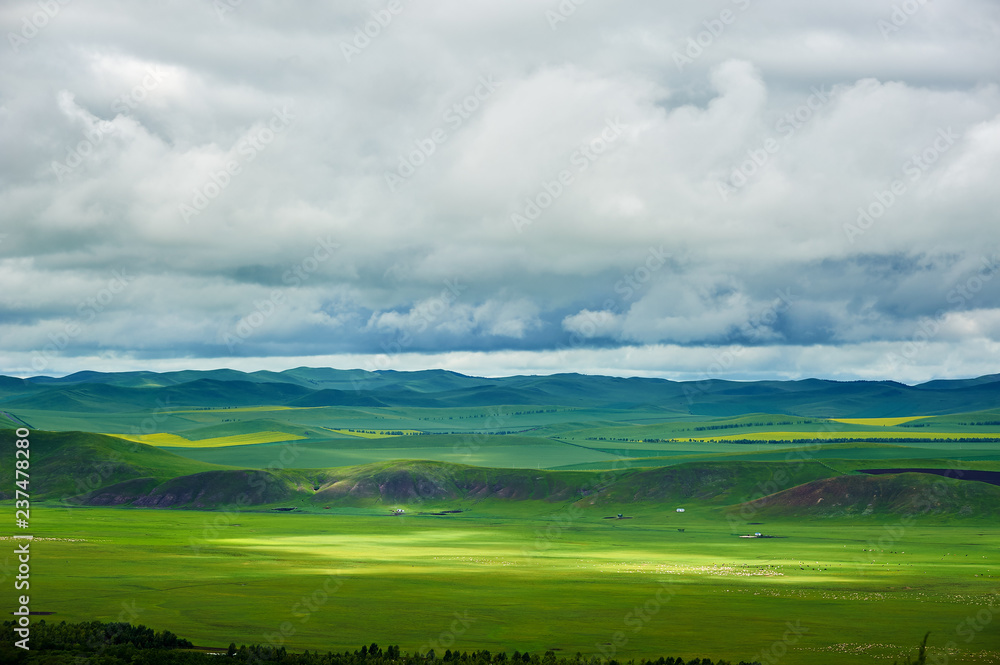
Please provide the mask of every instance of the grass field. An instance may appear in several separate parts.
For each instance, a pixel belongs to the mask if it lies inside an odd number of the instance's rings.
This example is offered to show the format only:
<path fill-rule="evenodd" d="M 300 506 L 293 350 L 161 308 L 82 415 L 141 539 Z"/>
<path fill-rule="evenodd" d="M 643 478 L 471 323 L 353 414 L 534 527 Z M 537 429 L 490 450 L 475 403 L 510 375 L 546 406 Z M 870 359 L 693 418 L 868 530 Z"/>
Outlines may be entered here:
<path fill-rule="evenodd" d="M 253 433 L 203 439 L 192 441 L 178 435 L 165 433 L 145 435 L 111 434 L 128 441 L 133 441 L 161 447 L 180 448 L 214 448 L 274 443 L 303 439 L 307 437 L 283 432 L 261 431 Z"/>
<path fill-rule="evenodd" d="M 348 435 L 363 438 L 387 438 L 401 436 L 422 434 L 422 432 L 415 430 L 363 430 L 343 429 L 323 428 L 335 433 Z"/>
<path fill-rule="evenodd" d="M 372 641 L 409 650 L 524 650 L 619 659 L 663 655 L 832 665 L 889 663 L 913 652 L 927 630 L 934 664 L 1000 663 L 998 488 L 984 482 L 910 473 L 873 477 L 859 470 L 918 468 L 1000 471 L 1000 413 L 990 383 L 969 391 L 792 382 L 774 386 L 712 381 L 686 397 L 650 383 L 523 377 L 517 391 L 471 384 L 461 396 L 453 388 L 478 381 L 437 372 L 404 381 L 393 374 L 367 376 L 387 390 L 366 395 L 343 376 L 305 370 L 284 376 L 327 392 L 303 394 L 303 385 L 212 382 L 181 383 L 183 376 L 122 376 L 118 385 L 75 385 L 16 396 L 24 385 L 0 383 L 0 402 L 32 430 L 32 610 L 55 612 L 53 620 L 123 619 L 175 632 L 202 645 L 282 641 L 291 649 L 353 649 Z M 0 569 L 9 582 L 17 561 L 8 553 Z M 13 488 L 13 468 L 0 462 L 0 472 Z M 120 504 L 155 505 L 161 509 L 95 507 Z M 768 495 L 746 518 L 747 501 Z M 738 538 L 757 531 L 774 538 Z M 925 500 L 929 511 L 910 515 Z"/>
<path fill-rule="evenodd" d="M 663 654 L 738 659 L 788 652 L 785 663 L 838 664 L 891 662 L 931 631 L 931 654 L 941 654 L 950 641 L 949 664 L 1000 663 L 997 594 L 1000 590 L 1000 535 L 993 524 L 937 525 L 776 522 L 735 528 L 713 510 L 694 508 L 682 515 L 654 505 L 621 508 L 630 519 L 602 519 L 614 510 L 582 510 L 540 502 L 495 503 L 446 517 L 415 514 L 431 506 L 412 506 L 405 517 L 388 516 L 388 509 L 316 509 L 320 515 L 39 507 L 33 512 L 32 609 L 56 612 L 49 620 L 117 619 L 127 607 L 135 613 L 134 621 L 171 630 L 206 646 L 283 640 L 290 649 L 352 649 L 365 642 L 398 643 L 405 649 L 557 650 L 623 659 Z M 771 539 L 739 538 L 737 533 L 756 531 L 776 536 Z"/>
<path fill-rule="evenodd" d="M 1000 459 L 1000 443 L 987 441 L 998 437 L 999 415 L 994 411 L 926 417 L 832 418 L 763 413 L 718 417 L 697 416 L 649 406 L 628 409 L 560 406 L 533 408 L 504 405 L 481 407 L 324 407 L 292 408 L 278 405 L 234 408 L 163 408 L 150 411 L 111 412 L 109 407 L 90 413 L 54 410 L 18 410 L 17 415 L 39 429 L 99 431 L 158 446 L 199 461 L 252 468 L 271 464 L 277 447 L 296 441 L 298 467 L 319 468 L 415 458 L 495 467 L 547 469 L 600 469 L 626 457 L 634 466 L 659 466 L 699 460 L 773 460 L 799 445 L 794 440 L 828 441 L 823 446 L 837 446 L 829 440 L 851 439 L 851 454 L 868 454 L 875 459 L 928 457 L 973 460 Z M 845 449 L 814 450 L 814 456 L 846 456 Z"/>
<path fill-rule="evenodd" d="M 751 440 L 761 440 L 788 441 L 800 439 L 826 440 L 833 439 L 850 439 L 860 441 L 903 438 L 910 439 L 998 439 L 998 434 L 994 432 L 933 432 L 911 431 L 904 432 L 894 431 L 849 431 L 827 432 L 803 431 L 767 431 L 741 434 L 705 437 L 693 437 L 689 439 L 677 439 L 693 441 L 728 441 L 744 439 Z"/>
<path fill-rule="evenodd" d="M 916 420 L 926 419 L 926 416 L 908 416 L 904 417 L 880 418 L 835 418 L 829 419 L 835 422 L 858 425 L 895 426 Z"/>

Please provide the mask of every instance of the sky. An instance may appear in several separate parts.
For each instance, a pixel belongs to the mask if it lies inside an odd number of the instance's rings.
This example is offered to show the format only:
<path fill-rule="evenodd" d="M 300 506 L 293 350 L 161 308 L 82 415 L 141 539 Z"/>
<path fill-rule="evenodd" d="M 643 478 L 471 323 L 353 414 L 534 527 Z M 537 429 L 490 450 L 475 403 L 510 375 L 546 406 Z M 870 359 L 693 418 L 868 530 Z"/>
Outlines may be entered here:
<path fill-rule="evenodd" d="M 444 368 L 479 376 L 573 372 L 679 379 L 890 379 L 910 383 L 1000 372 L 1000 5 L 993 0 L 847 0 L 835 3 L 752 0 L 700 2 L 549 0 L 377 0 L 353 2 L 14 0 L 0 8 L 0 375 L 61 375 L 80 370 L 281 369 L 305 365 L 375 370 Z"/>

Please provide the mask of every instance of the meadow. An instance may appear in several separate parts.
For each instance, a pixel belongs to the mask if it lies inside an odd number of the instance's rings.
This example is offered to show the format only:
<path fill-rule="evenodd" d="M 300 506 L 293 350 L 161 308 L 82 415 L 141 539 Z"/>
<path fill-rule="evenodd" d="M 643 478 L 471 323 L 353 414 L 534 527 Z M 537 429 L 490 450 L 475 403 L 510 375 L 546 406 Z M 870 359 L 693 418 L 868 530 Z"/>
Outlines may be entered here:
<path fill-rule="evenodd" d="M 692 461 L 775 460 L 804 447 L 805 442 L 825 443 L 822 450 L 812 450 L 813 456 L 1000 461 L 998 423 L 1000 412 L 990 411 L 932 416 L 849 419 L 792 416 L 787 414 L 751 414 L 735 417 L 712 418 L 648 408 L 627 409 L 565 406 L 535 409 L 506 405 L 444 409 L 404 407 L 289 407 L 266 406 L 192 409 L 181 406 L 148 410 L 85 412 L 25 409 L 17 413 L 39 430 L 101 432 L 158 447 L 201 462 L 247 468 L 265 468 L 286 445 L 293 441 L 297 468 L 323 468 L 414 458 L 491 467 L 550 469 L 601 469 L 625 459 L 633 466 L 660 466 Z"/>
<path fill-rule="evenodd" d="M 200 372 L 97 374 L 34 381 L 0 380 L 0 427 L 31 429 L 32 609 L 60 621 L 123 620 L 173 632 L 200 645 L 225 648 L 229 642 L 282 644 L 292 651 L 357 649 L 362 643 L 397 644 L 405 651 L 526 651 L 611 660 L 666 656 L 808 664 L 887 663 L 912 655 L 928 630 L 931 663 L 1000 663 L 1000 530 L 1000 487 L 990 482 L 1000 470 L 1000 420 L 991 377 L 914 387 L 888 382 L 698 382 L 694 385 L 574 375 L 483 379 L 439 372 L 373 373 L 302 368 L 281 373 Z M 0 459 L 0 499 L 12 499 L 13 469 Z M 951 478 L 899 469 L 950 470 Z M 6 556 L 0 575 L 13 576 L 14 557 Z M 961 479 L 963 470 L 977 471 L 985 481 Z"/>
<path fill-rule="evenodd" d="M 448 516 L 419 515 L 421 505 L 400 518 L 378 509 L 334 509 L 318 515 L 45 507 L 36 513 L 32 594 L 34 610 L 56 612 L 49 620 L 115 619 L 128 609 L 134 622 L 166 627 L 202 646 L 226 646 L 219 641 L 286 643 L 289 648 L 342 650 L 375 641 L 409 650 L 479 649 L 575 652 L 620 660 L 660 654 L 762 660 L 789 653 L 788 662 L 842 664 L 901 656 L 931 630 L 931 654 L 948 652 L 949 663 L 1000 663 L 1000 637 L 997 629 L 1000 537 L 991 524 L 957 526 L 774 522 L 737 529 L 715 512 L 696 508 L 681 514 L 652 506 L 621 507 L 628 519 L 603 519 L 610 510 L 584 510 L 535 502 L 505 505 L 498 502 Z M 757 529 L 776 538 L 738 538 Z"/>
<path fill-rule="evenodd" d="M 36 512 L 32 594 L 34 610 L 56 612 L 49 620 L 115 619 L 133 613 L 132 622 L 165 627 L 203 646 L 226 646 L 220 640 L 253 643 L 282 642 L 289 648 L 342 650 L 373 642 L 399 644 L 404 651 L 462 649 L 551 651 L 625 660 L 641 656 L 676 655 L 798 663 L 841 664 L 897 658 L 912 651 L 926 631 L 931 631 L 930 654 L 945 654 L 952 664 L 1000 662 L 998 533 L 992 523 L 953 526 L 909 520 L 889 524 L 785 521 L 736 525 L 714 509 L 694 507 L 681 514 L 653 505 L 620 506 L 626 519 L 613 519 L 615 507 L 585 508 L 541 502 L 485 502 L 464 513 L 421 515 L 446 506 L 415 505 L 400 517 L 383 508 L 337 508 L 300 513 L 170 511 L 44 506 Z M 756 530 L 775 538 L 739 538 Z"/>

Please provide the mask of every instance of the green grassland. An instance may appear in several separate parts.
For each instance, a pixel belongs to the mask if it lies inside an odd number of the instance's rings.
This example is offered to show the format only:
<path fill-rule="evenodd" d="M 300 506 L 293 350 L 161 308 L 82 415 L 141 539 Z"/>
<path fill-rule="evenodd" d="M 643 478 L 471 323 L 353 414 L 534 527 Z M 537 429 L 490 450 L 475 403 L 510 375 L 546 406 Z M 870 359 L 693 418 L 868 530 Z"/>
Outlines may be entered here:
<path fill-rule="evenodd" d="M 207 646 L 282 640 L 290 649 L 353 649 L 363 643 L 398 644 L 405 650 L 525 650 L 618 659 L 665 655 L 840 665 L 900 660 L 930 630 L 931 657 L 957 664 L 1000 663 L 1000 529 L 1000 485 L 921 473 L 864 474 L 871 469 L 1000 470 L 1000 418 L 995 377 L 909 387 L 889 382 L 698 382 L 691 384 L 574 375 L 481 379 L 444 372 L 360 372 L 301 368 L 284 372 L 85 373 L 64 379 L 0 380 L 0 440 L 9 442 L 23 422 L 31 427 L 32 610 L 55 612 L 51 620 L 123 619 L 172 631 Z M 0 459 L 0 503 L 13 515 L 14 472 L 10 456 Z M 8 554 L 0 571 L 9 579 L 15 560 Z M 774 538 L 739 538 L 758 531 Z"/>
<path fill-rule="evenodd" d="M 399 518 L 370 508 L 343 508 L 299 514 L 39 507 L 34 517 L 32 608 L 56 613 L 49 620 L 117 619 L 129 607 L 145 625 L 164 626 L 203 645 L 280 640 L 299 649 L 346 649 L 368 642 L 397 643 L 405 650 L 434 649 L 548 650 L 625 659 L 659 654 L 741 659 L 788 650 L 787 663 L 842 664 L 896 659 L 932 631 L 930 655 L 947 653 L 950 664 L 999 662 L 1000 640 L 995 623 L 979 621 L 998 612 L 1000 537 L 993 521 L 952 526 L 911 522 L 885 525 L 847 521 L 820 523 L 770 519 L 763 525 L 734 525 L 712 509 L 694 507 L 682 515 L 653 505 L 619 506 L 631 519 L 602 519 L 618 506 L 574 510 L 565 504 L 485 502 L 462 514 L 435 516 L 415 513 L 454 506 L 428 503 Z M 778 537 L 770 539 L 738 538 L 756 529 Z"/>
<path fill-rule="evenodd" d="M 836 456 L 845 456 L 842 440 L 856 452 L 880 460 L 896 456 L 1000 461 L 1000 428 L 995 411 L 927 417 L 891 425 L 844 423 L 832 419 L 774 414 L 749 414 L 737 417 L 711 418 L 669 414 L 663 411 L 557 407 L 529 408 L 502 406 L 447 409 L 396 407 L 358 409 L 338 407 L 290 408 L 278 406 L 230 409 L 160 409 L 149 411 L 82 413 L 40 410 L 20 410 L 17 415 L 40 429 L 102 432 L 160 446 L 198 461 L 249 468 L 265 467 L 285 442 L 295 441 L 299 467 L 323 468 L 405 458 L 418 458 L 486 466 L 546 469 L 604 469 L 625 457 L 637 465 L 654 466 L 697 460 L 780 459 L 785 451 L 801 448 L 805 441 L 825 441 Z M 385 436 L 392 432 L 406 432 L 407 436 Z M 814 449 L 813 454 L 821 457 L 828 453 Z"/>
<path fill-rule="evenodd" d="M 207 646 L 280 640 L 293 649 L 343 649 L 374 641 L 415 649 L 557 650 L 622 660 L 662 654 L 764 660 L 785 649 L 788 662 L 845 664 L 898 658 L 931 630 L 932 654 L 947 655 L 950 663 L 1000 663 L 1000 640 L 992 618 L 999 608 L 1000 486 L 920 474 L 860 475 L 872 459 L 809 457 L 801 446 L 789 460 L 689 462 L 646 468 L 620 458 L 616 472 L 484 468 L 415 460 L 326 469 L 281 468 L 249 474 L 238 468 L 203 464 L 154 447 L 105 436 L 34 432 L 32 607 L 60 620 L 116 619 L 129 607 L 132 621 L 167 628 Z M 85 499 L 133 491 L 182 510 L 89 507 Z M 895 458 L 906 467 L 1000 469 L 999 463 Z M 98 475 L 98 487 L 76 499 L 61 500 L 80 486 L 81 474 Z M 10 465 L 2 466 L 3 483 L 12 484 Z M 739 538 L 758 531 L 774 538 Z"/>

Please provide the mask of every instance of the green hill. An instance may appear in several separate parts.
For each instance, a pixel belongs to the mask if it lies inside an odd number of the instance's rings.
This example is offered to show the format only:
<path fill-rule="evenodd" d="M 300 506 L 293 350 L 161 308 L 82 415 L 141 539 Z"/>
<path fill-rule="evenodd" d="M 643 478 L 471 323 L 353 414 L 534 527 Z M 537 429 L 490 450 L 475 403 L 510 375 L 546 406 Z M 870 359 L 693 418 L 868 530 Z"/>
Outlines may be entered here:
<path fill-rule="evenodd" d="M 920 517 L 937 516 L 952 520 L 959 518 L 994 520 L 1000 517 L 1000 487 L 982 482 L 952 479 L 925 473 L 901 473 L 881 475 L 844 475 L 820 479 L 777 492 L 752 503 L 735 507 L 730 514 L 749 511 L 758 519 L 793 517 L 803 519 L 838 518 L 859 518 L 908 520 Z"/>
<path fill-rule="evenodd" d="M 181 457 L 154 447 L 99 434 L 75 432 L 53 432 L 33 431 L 30 438 L 30 494 L 34 500 L 73 497 L 122 482 L 145 478 L 152 478 L 160 481 L 208 470 L 227 468 Z M 0 468 L 0 498 L 7 499 L 14 498 L 14 469 L 12 464 L 4 463 Z M 0 431 L 3 440 L 10 441 L 15 438 L 13 430 Z"/>
<path fill-rule="evenodd" d="M 299 397 L 288 402 L 286 406 L 303 407 L 338 406 L 372 407 L 387 406 L 386 403 L 368 393 L 331 389 L 323 389 Z"/>
<path fill-rule="evenodd" d="M 878 417 L 945 414 L 994 409 L 1000 404 L 1000 381 L 995 375 L 957 381 L 936 381 L 914 386 L 888 381 L 861 381 L 843 382 L 823 380 L 737 382 L 716 380 L 679 382 L 657 379 L 561 374 L 549 376 L 471 377 L 436 369 L 417 372 L 371 372 L 325 368 L 299 368 L 282 372 L 245 373 L 234 370 L 188 371 L 163 373 L 141 372 L 114 373 L 82 372 L 62 378 L 34 377 L 24 380 L 5 377 L 0 382 L 0 406 L 12 409 L 109 412 L 155 408 L 160 404 L 209 407 L 272 405 L 455 408 L 506 405 L 525 405 L 615 409 L 654 408 L 709 417 L 736 416 L 759 412 L 815 417 Z"/>
<path fill-rule="evenodd" d="M 30 493 L 35 501 L 57 500 L 86 505 L 113 505 L 152 508 L 187 508 L 212 510 L 294 508 L 315 509 L 327 506 L 406 506 L 425 510 L 462 509 L 502 502 L 512 509 L 518 502 L 602 508 L 613 513 L 623 509 L 671 511 L 676 508 L 720 510 L 734 519 L 798 518 L 802 519 L 939 517 L 943 519 L 996 520 L 1000 515 L 1000 486 L 915 472 L 869 475 L 851 472 L 863 463 L 859 460 L 828 463 L 815 460 L 775 462 L 692 462 L 663 467 L 592 471 L 556 471 L 490 468 L 421 460 L 401 460 L 326 469 L 241 469 L 201 463 L 153 447 L 98 434 L 32 432 Z M 14 472 L 9 463 L 0 470 L 2 486 L 13 488 Z M 0 498 L 13 499 L 13 489 L 4 491 Z M 988 471 L 995 463 L 973 464 Z M 14 438 L 8 429 L 2 436 Z"/>

